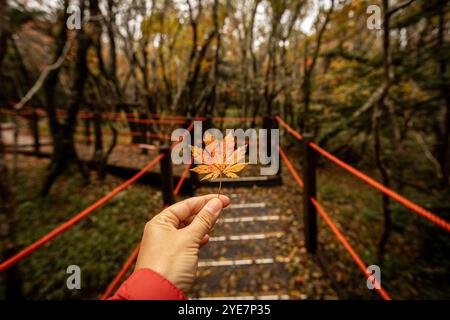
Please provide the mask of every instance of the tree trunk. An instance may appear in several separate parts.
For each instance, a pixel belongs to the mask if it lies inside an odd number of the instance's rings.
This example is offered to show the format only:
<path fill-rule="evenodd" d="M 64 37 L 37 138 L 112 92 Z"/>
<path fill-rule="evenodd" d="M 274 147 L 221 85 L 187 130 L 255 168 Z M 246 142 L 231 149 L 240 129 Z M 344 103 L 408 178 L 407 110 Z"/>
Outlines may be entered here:
<path fill-rule="evenodd" d="M 7 44 L 9 36 L 9 28 L 8 17 L 7 10 L 8 12 L 7 4 L 8 6 L 7 0 L 0 0 L 0 77 L 1 79 L 3 73 L 2 70 L 3 61 L 7 51 Z"/>
<path fill-rule="evenodd" d="M 300 114 L 298 122 L 300 131 L 311 131 L 309 120 L 309 115 L 310 103 L 312 92 L 312 85 L 314 69 L 315 68 L 322 44 L 324 34 L 328 25 L 330 21 L 331 15 L 334 9 L 334 0 L 332 0 L 330 7 L 326 13 L 325 20 L 322 24 L 319 30 L 317 35 L 314 49 L 310 57 L 309 53 L 308 40 L 305 44 L 304 61 L 304 77 L 301 88 L 303 95 L 304 111 L 303 115 Z M 317 18 L 320 19 L 320 12 Z"/>
<path fill-rule="evenodd" d="M 383 160 L 381 155 L 383 148 L 381 143 L 380 120 L 384 110 L 385 105 L 384 102 L 389 93 L 389 85 L 392 81 L 393 76 L 391 72 L 390 36 L 390 25 L 389 4 L 389 0 L 383 0 L 383 11 L 384 15 L 383 20 L 383 48 L 384 80 L 387 85 L 385 92 L 380 98 L 379 102 L 375 105 L 373 113 L 373 125 L 374 147 L 374 154 L 376 166 L 380 174 L 383 183 L 386 187 L 390 188 L 390 179 L 386 165 Z M 384 192 L 382 195 L 382 207 L 384 222 L 383 232 L 378 244 L 378 250 L 377 254 L 379 263 L 382 264 L 384 257 L 386 245 L 388 241 L 392 227 L 392 216 L 390 208 L 390 199 Z"/>
<path fill-rule="evenodd" d="M 437 144 L 441 145 L 439 148 L 438 159 L 441 169 L 443 182 L 442 180 L 443 185 L 450 185 L 450 149 L 449 151 L 450 143 L 450 86 L 448 85 L 447 68 L 447 57 L 445 53 L 445 1 L 441 0 L 442 6 L 439 16 L 438 43 L 437 53 L 439 70 L 439 85 L 443 103 L 443 109 L 444 119 L 442 137 L 438 138 L 443 142 Z"/>
<path fill-rule="evenodd" d="M 94 107 L 93 116 L 94 139 L 94 155 L 93 160 L 97 169 L 99 178 L 102 179 L 105 177 L 105 171 L 102 165 L 103 161 L 103 146 L 102 123 L 101 112 L 98 107 Z"/>
<path fill-rule="evenodd" d="M 85 81 L 88 75 L 87 60 L 87 51 L 90 45 L 90 41 L 82 28 L 79 32 L 77 41 L 78 43 L 76 57 L 76 68 L 72 90 L 73 92 L 65 121 L 61 125 L 58 121 L 54 104 L 54 89 L 58 81 L 58 70 L 51 72 L 46 82 L 47 110 L 53 141 L 53 152 L 49 174 L 44 184 L 41 194 L 43 196 L 47 195 L 56 178 L 73 164 L 76 164 L 86 183 L 89 183 L 89 176 L 86 169 L 76 153 L 74 141 L 74 134 L 78 112 L 83 99 Z M 67 37 L 66 24 L 66 19 L 62 19 L 61 24 L 61 28 L 58 40 L 58 44 L 55 57 L 59 57 Z M 65 0 L 64 11 L 63 17 L 66 17 L 68 1 Z M 84 4 L 80 12 L 84 12 Z"/>
<path fill-rule="evenodd" d="M 130 132 L 132 141 L 132 144 L 139 144 L 142 138 L 135 134 L 140 131 L 140 124 L 135 120 L 139 120 L 139 118 L 134 115 L 133 111 L 139 107 L 136 105 L 125 103 L 118 103 L 116 106 L 116 111 L 121 113 L 122 109 L 126 115 L 126 120 L 129 127 Z"/>

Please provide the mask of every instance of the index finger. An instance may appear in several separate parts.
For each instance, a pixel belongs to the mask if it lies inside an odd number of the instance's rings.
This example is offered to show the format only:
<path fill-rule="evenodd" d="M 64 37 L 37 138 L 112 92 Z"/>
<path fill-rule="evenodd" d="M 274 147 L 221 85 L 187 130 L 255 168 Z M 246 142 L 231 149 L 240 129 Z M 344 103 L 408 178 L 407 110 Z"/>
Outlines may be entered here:
<path fill-rule="evenodd" d="M 160 213 L 163 215 L 168 215 L 175 216 L 178 221 L 176 227 L 178 227 L 181 221 L 185 220 L 191 216 L 197 214 L 206 204 L 210 200 L 219 196 L 216 194 L 208 194 L 210 195 L 199 196 L 186 199 L 171 206 L 167 208 Z M 219 198 L 222 202 L 224 208 L 230 204 L 230 199 L 224 195 L 220 195 Z"/>

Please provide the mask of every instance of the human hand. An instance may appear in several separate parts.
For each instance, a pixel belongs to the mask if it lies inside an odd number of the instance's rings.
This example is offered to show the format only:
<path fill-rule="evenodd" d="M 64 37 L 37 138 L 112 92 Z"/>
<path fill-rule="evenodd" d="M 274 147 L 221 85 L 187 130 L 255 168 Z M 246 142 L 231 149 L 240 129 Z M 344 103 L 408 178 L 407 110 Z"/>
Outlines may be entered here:
<path fill-rule="evenodd" d="M 208 242 L 209 238 L 208 234 L 216 222 L 222 209 L 230 204 L 230 199 L 222 194 L 219 198 L 216 193 L 208 195 L 190 198 L 170 206 L 154 217 L 146 224 L 136 264 L 135 270 L 144 268 L 148 268 L 159 273 L 184 292 L 188 291 L 192 286 L 196 277 L 199 248 Z"/>

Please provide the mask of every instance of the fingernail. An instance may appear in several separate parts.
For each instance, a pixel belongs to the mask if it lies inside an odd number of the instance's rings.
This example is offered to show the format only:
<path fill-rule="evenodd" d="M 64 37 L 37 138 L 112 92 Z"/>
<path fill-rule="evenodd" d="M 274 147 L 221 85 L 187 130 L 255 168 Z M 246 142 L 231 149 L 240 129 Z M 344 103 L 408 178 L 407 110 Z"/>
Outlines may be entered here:
<path fill-rule="evenodd" d="M 222 199 L 224 199 L 226 204 L 228 205 L 231 201 L 231 199 L 227 196 L 224 195 L 223 194 Z"/>
<path fill-rule="evenodd" d="M 222 208 L 222 203 L 219 199 L 215 198 L 213 199 L 212 199 L 206 204 L 206 208 L 211 214 L 215 215 L 219 213 Z"/>

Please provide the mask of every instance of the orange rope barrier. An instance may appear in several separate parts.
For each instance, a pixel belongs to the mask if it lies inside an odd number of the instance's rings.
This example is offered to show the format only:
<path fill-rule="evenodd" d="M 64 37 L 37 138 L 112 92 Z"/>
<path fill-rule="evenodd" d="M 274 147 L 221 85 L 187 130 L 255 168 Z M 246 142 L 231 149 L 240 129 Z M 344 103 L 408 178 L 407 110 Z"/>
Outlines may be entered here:
<path fill-rule="evenodd" d="M 157 114 L 148 114 L 149 116 L 161 119 L 164 119 L 183 120 L 187 118 L 184 116 L 179 115 Z M 104 111 L 100 113 L 109 117 L 125 116 L 126 117 L 135 117 L 137 113 L 131 112 L 127 113 L 123 112 L 116 112 Z M 78 114 L 83 117 L 89 117 L 93 115 L 93 111 L 81 110 Z M 58 109 L 56 114 L 63 116 L 67 114 L 67 110 Z M 42 115 L 46 114 L 45 113 L 45 110 L 41 108 L 37 108 L 39 109 L 35 109 Z"/>
<path fill-rule="evenodd" d="M 184 120 L 187 118 L 184 116 L 176 115 L 156 114 L 148 114 L 149 116 L 161 119 L 163 119 L 170 120 L 168 119 L 177 120 Z M 102 115 L 105 115 L 109 117 L 124 117 L 122 116 L 129 117 L 136 117 L 136 113 L 130 112 L 131 113 L 113 112 L 101 112 Z M 83 116 L 88 117 L 92 115 L 94 113 L 91 111 L 80 111 L 79 114 Z M 62 114 L 65 114 L 66 112 L 62 110 L 58 111 Z"/>
<path fill-rule="evenodd" d="M 110 284 L 107 289 L 99 299 L 104 300 L 108 298 L 119 284 L 121 280 L 137 258 L 139 251 L 140 244 L 138 245 L 129 257 L 124 265 L 116 276 Z M 189 164 L 185 169 L 178 183 L 176 188 L 173 193 L 177 195 L 181 187 L 192 164 Z M 194 122 L 192 122 L 187 129 L 187 132 L 190 132 L 194 126 Z M 166 208 L 169 206 L 167 205 L 164 207 Z"/>
<path fill-rule="evenodd" d="M 4 271 L 44 245 L 60 234 L 73 226 L 95 210 L 100 207 L 112 198 L 137 180 L 150 170 L 165 156 L 161 154 L 154 159 L 138 173 L 102 198 L 87 208 L 47 234 L 12 257 L 8 259 L 0 264 L 0 271 Z"/>
<path fill-rule="evenodd" d="M 146 132 L 146 134 L 145 132 L 146 137 L 162 139 L 170 139 L 170 135 L 166 134 L 162 134 Z M 142 132 L 132 131 L 126 131 L 120 132 L 121 131 L 117 132 L 119 136 L 133 136 L 142 137 L 143 133 Z M 113 135 L 113 131 L 109 130 L 102 130 L 102 134 L 109 135 Z M 86 134 L 86 130 L 82 129 L 80 129 L 76 132 L 82 134 Z"/>
<path fill-rule="evenodd" d="M 143 119 L 137 118 L 135 113 L 107 112 L 100 112 L 104 120 L 125 121 L 137 123 L 158 124 L 183 124 L 186 118 L 185 116 L 157 114 L 150 114 L 148 115 L 157 119 L 151 119 L 147 118 Z M 213 117 L 212 120 L 218 122 L 247 121 L 260 121 L 263 117 Z M 85 111 L 83 110 L 78 112 L 78 119 L 89 119 L 93 118 L 93 111 Z M 57 110 L 56 112 L 58 116 L 63 116 L 67 115 L 67 111 L 63 110 Z M 29 115 L 33 112 L 28 109 L 20 111 L 20 115 Z M 15 112 L 4 109 L 0 109 L 0 113 L 2 113 L 14 115 Z M 41 116 L 45 115 L 45 110 L 39 108 L 35 111 Z M 205 120 L 205 117 L 197 117 L 193 120 Z"/>
<path fill-rule="evenodd" d="M 450 223 L 436 215 L 414 203 L 378 182 L 356 169 L 334 156 L 314 143 L 308 144 L 319 153 L 341 167 L 380 191 L 399 203 L 438 226 L 447 231 L 450 232 Z M 301 141 L 302 136 L 286 124 L 278 115 L 274 117 L 290 132 Z"/>
<path fill-rule="evenodd" d="M 130 122 L 144 123 L 159 124 L 184 124 L 186 117 L 184 116 L 151 114 L 149 115 L 158 119 L 148 119 L 150 118 L 141 119 L 137 118 L 135 113 L 106 112 L 100 112 L 104 119 L 115 120 L 127 120 Z M 80 111 L 77 116 L 81 119 L 88 119 L 93 118 L 93 112 L 89 111 Z M 22 116 L 28 116 L 32 114 L 32 109 L 28 108 L 26 109 L 20 110 L 19 115 Z M 0 114 L 15 115 L 14 110 L 11 110 L 2 108 L 0 110 Z M 34 110 L 36 111 L 37 115 L 41 116 L 45 116 L 45 110 L 38 108 Z M 56 110 L 57 115 L 62 116 L 67 115 L 67 111 L 63 110 Z"/>
<path fill-rule="evenodd" d="M 20 109 L 18 113 L 19 116 L 24 117 L 29 116 L 33 114 L 33 109 L 25 109 L 27 110 Z M 13 108 L 12 110 L 9 109 L 1 108 L 0 110 L 0 114 L 11 115 L 15 115 L 16 113 Z M 40 109 L 36 109 L 34 110 L 38 116 L 42 116 L 44 115 Z"/>
<path fill-rule="evenodd" d="M 13 111 L 4 109 L 1 109 L 0 112 L 0 114 L 10 115 L 14 115 L 17 114 Z M 19 114 L 20 116 L 20 113 Z"/>
<path fill-rule="evenodd" d="M 174 143 L 171 148 L 173 149 L 177 144 L 181 143 L 181 142 L 186 135 L 194 128 L 194 121 L 192 121 L 186 130 L 187 130 L 183 135 L 179 137 L 179 140 Z"/>
<path fill-rule="evenodd" d="M 282 126 L 292 134 L 299 140 L 301 140 L 303 139 L 302 135 L 301 135 L 292 128 L 284 121 L 277 115 L 276 114 L 275 118 Z"/>
<path fill-rule="evenodd" d="M 192 165 L 192 161 L 184 170 L 176 187 L 173 193 L 174 193 L 175 196 L 178 195 L 182 185 L 183 184 Z M 193 129 L 194 125 L 194 122 L 191 122 L 187 129 L 187 132 L 189 132 Z M 187 135 L 185 134 L 184 134 L 183 137 Z M 173 148 L 176 144 L 172 147 Z"/>
<path fill-rule="evenodd" d="M 354 175 L 385 194 L 394 200 L 421 216 L 425 218 L 434 224 L 449 232 L 450 232 L 450 223 L 427 210 L 421 207 L 390 189 L 354 168 L 326 151 L 314 143 L 310 143 L 310 146 L 325 157 L 344 169 L 348 171 Z"/>
<path fill-rule="evenodd" d="M 144 145 L 141 143 L 135 143 L 129 142 L 131 143 L 121 142 L 117 141 L 116 143 L 117 147 L 118 145 L 123 146 L 139 146 Z M 78 135 L 78 133 L 82 133 L 77 131 L 77 136 L 74 137 L 74 141 L 75 141 L 81 144 L 85 144 L 86 140 L 86 137 L 85 137 Z M 47 134 L 40 134 L 40 137 L 46 139 L 52 139 L 52 136 Z M 41 146 L 46 144 L 48 145 L 52 145 L 52 142 L 49 143 L 45 142 L 44 143 L 40 143 Z M 155 136 L 155 138 L 159 138 L 164 139 L 168 137 L 165 137 Z M 93 139 L 90 139 L 91 144 L 92 143 L 94 142 Z M 128 136 L 130 135 L 124 134 L 124 136 Z M 30 144 L 31 147 L 34 144 Z"/>
<path fill-rule="evenodd" d="M 119 272 L 113 280 L 109 285 L 105 292 L 101 295 L 100 300 L 105 300 L 111 295 L 114 290 L 119 284 L 121 280 L 126 274 L 134 262 L 137 258 L 139 252 L 140 246 L 140 244 L 138 244 L 123 266 Z"/>
<path fill-rule="evenodd" d="M 358 266 L 362 271 L 369 280 L 372 275 L 367 271 L 367 267 L 340 231 L 328 215 L 319 204 L 316 199 L 310 198 L 313 204 L 316 208 L 318 213 L 322 216 L 337 238 L 349 253 Z M 376 289 L 376 290 L 384 300 L 391 300 L 391 297 L 389 295 L 373 277 L 372 282 L 376 288 L 377 287 L 380 286 L 380 289 Z"/>
<path fill-rule="evenodd" d="M 173 193 L 175 196 L 178 195 L 179 192 L 181 188 L 182 184 L 183 184 L 192 165 L 192 163 L 187 166 L 186 167 L 183 172 Z"/>
<path fill-rule="evenodd" d="M 15 116 L 16 114 L 21 117 L 23 118 L 32 114 L 32 112 L 30 111 L 20 111 L 17 113 L 13 110 L 1 109 L 0 112 L 0 114 Z"/>
<path fill-rule="evenodd" d="M 304 186 L 303 182 L 297 173 L 293 166 L 280 146 L 278 148 L 280 154 L 282 158 L 285 162 L 287 166 L 294 178 L 302 189 Z"/>
<path fill-rule="evenodd" d="M 316 208 L 318 213 L 322 216 L 332 230 L 335 235 L 349 253 L 358 266 L 368 278 L 372 275 L 367 272 L 367 268 L 364 263 L 357 254 L 340 231 L 336 226 L 331 219 L 324 210 L 323 210 L 315 198 L 310 198 L 311 201 Z M 296 171 L 293 167 L 289 160 L 280 147 L 278 149 L 289 170 L 301 188 L 305 187 L 303 183 Z M 391 300 L 391 299 L 387 292 L 381 288 L 376 291 L 381 295 L 383 299 L 387 300 Z M 376 286 L 378 284 L 374 278 L 372 283 Z"/>
<path fill-rule="evenodd" d="M 162 124 L 166 125 L 179 124 L 184 124 L 185 122 L 184 120 L 170 119 L 161 119 L 163 120 L 155 119 L 150 119 L 146 118 L 146 119 L 133 118 L 118 116 L 108 116 L 102 118 L 105 120 L 119 121 L 126 122 L 138 123 L 151 124 L 157 124 L 161 125 Z M 82 119 L 92 119 L 92 115 L 80 115 L 79 118 Z"/>
<path fill-rule="evenodd" d="M 129 137 L 142 137 L 142 132 L 132 131 L 126 131 L 122 132 L 118 131 L 117 134 L 118 136 Z M 170 135 L 166 134 L 162 134 L 156 133 L 147 132 L 146 131 L 145 136 L 149 138 L 162 139 L 170 139 Z M 102 134 L 110 136 L 114 133 L 110 130 L 102 130 Z M 83 129 L 81 129 L 76 131 L 76 134 L 81 135 L 79 134 L 84 134 L 87 132 Z M 40 134 L 42 138 L 51 138 L 51 135 Z M 84 141 L 82 137 L 78 137 L 76 140 L 81 142 Z M 26 133 L 30 134 L 30 131 Z"/>
<path fill-rule="evenodd" d="M 212 120 L 218 122 L 236 121 L 254 121 L 252 120 L 258 121 L 262 119 L 261 117 L 213 117 Z"/>
<path fill-rule="evenodd" d="M 194 122 L 191 122 L 191 123 L 186 130 L 190 132 L 194 127 Z"/>

